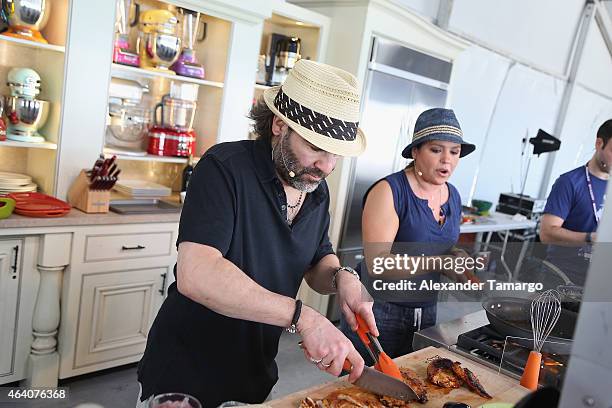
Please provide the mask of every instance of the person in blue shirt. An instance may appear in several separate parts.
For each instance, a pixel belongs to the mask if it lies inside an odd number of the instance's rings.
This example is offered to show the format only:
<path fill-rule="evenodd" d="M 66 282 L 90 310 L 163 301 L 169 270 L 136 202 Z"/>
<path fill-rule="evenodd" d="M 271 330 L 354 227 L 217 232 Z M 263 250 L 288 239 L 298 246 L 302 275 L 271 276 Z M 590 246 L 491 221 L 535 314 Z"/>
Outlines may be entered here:
<path fill-rule="evenodd" d="M 540 239 L 544 243 L 553 245 L 549 246 L 547 259 L 562 270 L 575 284 L 583 286 L 588 268 L 591 243 L 597 241 L 597 229 L 601 218 L 606 197 L 606 189 L 612 163 L 612 118 L 603 123 L 598 130 L 595 145 L 595 152 L 590 160 L 586 164 L 561 175 L 554 184 L 549 195 L 541 223 Z M 571 250 L 568 246 L 576 248 Z"/>
<path fill-rule="evenodd" d="M 468 254 L 454 247 L 459 238 L 462 206 L 459 191 L 448 181 L 460 159 L 475 150 L 475 146 L 464 141 L 459 123 L 453 111 L 449 109 L 434 108 L 422 112 L 416 120 L 412 142 L 403 149 L 402 156 L 413 160 L 406 168 L 387 176 L 373 185 L 366 194 L 362 218 L 362 236 L 366 261 L 370 262 L 373 253 L 394 254 L 405 254 L 413 258 L 422 256 L 437 257 L 460 255 L 467 258 Z M 378 339 L 385 352 L 392 358 L 412 352 L 412 338 L 416 331 L 435 325 L 437 312 L 437 291 L 417 290 L 397 294 L 397 296 L 371 292 L 374 297 L 373 311 L 380 335 Z M 398 271 L 398 279 L 407 278 L 419 287 L 422 280 L 438 282 L 442 271 L 423 268 L 410 278 L 404 269 Z M 366 351 L 345 320 L 341 320 L 342 331 L 352 340 L 356 348 L 368 362 L 372 363 Z M 367 286 L 370 275 L 362 263 L 360 267 L 362 279 Z M 386 271 L 380 277 L 386 281 L 395 280 L 394 271 Z"/>

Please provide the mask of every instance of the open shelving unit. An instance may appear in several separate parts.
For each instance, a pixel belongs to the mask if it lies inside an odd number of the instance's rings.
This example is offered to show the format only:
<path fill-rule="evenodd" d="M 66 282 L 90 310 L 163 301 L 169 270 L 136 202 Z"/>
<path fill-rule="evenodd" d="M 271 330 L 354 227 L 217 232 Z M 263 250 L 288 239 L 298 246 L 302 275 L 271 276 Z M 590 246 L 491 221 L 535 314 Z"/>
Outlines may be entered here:
<path fill-rule="evenodd" d="M 49 101 L 49 114 L 45 123 L 38 132 L 47 140 L 42 143 L 32 143 L 9 140 L 0 142 L 0 171 L 6 171 L 26 174 L 32 177 L 40 192 L 51 194 L 55 193 L 57 163 L 58 157 L 57 150 L 61 138 L 60 129 L 64 87 L 64 73 L 66 54 L 66 43 L 69 15 L 70 0 L 54 0 L 52 5 L 47 23 L 42 30 L 42 34 L 49 44 L 40 43 L 29 40 L 0 35 L 0 95 L 10 95 L 10 90 L 6 83 L 8 71 L 15 67 L 26 67 L 34 70 L 41 76 L 41 92 L 37 99 Z"/>
<path fill-rule="evenodd" d="M 195 117 L 193 125 L 196 136 L 194 156 L 200 156 L 217 141 L 223 97 L 228 55 L 232 32 L 232 22 L 208 14 L 202 10 L 195 10 L 201 12 L 200 18 L 206 25 L 206 35 L 203 41 L 196 42 L 194 47 L 198 61 L 205 66 L 205 79 L 193 78 L 167 72 L 111 63 L 111 77 L 133 81 L 148 89 L 143 98 L 142 106 L 150 110 L 151 124 L 155 121 L 155 104 L 161 101 L 162 96 L 169 93 L 172 82 L 177 82 L 198 85 Z M 168 185 L 175 190 L 180 189 L 180 180 L 166 177 L 166 173 L 175 174 L 182 172 L 183 166 L 188 162 L 188 158 L 145 155 L 116 154 L 122 171 L 121 177 L 147 180 Z M 158 0 L 139 0 L 140 13 L 154 9 L 164 9 L 173 12 L 179 19 L 179 26 L 182 22 L 175 3 Z M 130 28 L 129 37 L 132 51 L 137 52 L 138 25 Z M 113 153 L 105 151 L 105 155 L 110 157 Z"/>
<path fill-rule="evenodd" d="M 173 81 L 177 81 L 218 88 L 223 88 L 224 84 L 222 82 L 210 81 L 210 80 L 194 78 L 162 72 L 148 70 L 141 68 L 129 66 L 113 63 L 111 72 L 113 77 L 138 81 L 144 78 L 150 79 L 161 78 L 167 79 Z"/>
<path fill-rule="evenodd" d="M 60 53 L 65 53 L 65 46 L 56 45 L 52 44 L 48 44 L 40 43 L 18 38 L 7 36 L 0 34 L 0 41 L 3 41 L 27 48 L 31 48 L 55 52 Z"/>
<path fill-rule="evenodd" d="M 4 146 L 7 147 L 14 147 L 27 148 L 40 149 L 57 150 L 57 144 L 48 142 L 35 143 L 29 142 L 24 142 L 9 140 L 8 139 L 4 141 L 0 141 L 0 147 Z"/>
<path fill-rule="evenodd" d="M 158 156 L 149 154 L 142 156 L 129 155 L 125 154 L 120 154 L 109 152 L 105 150 L 104 154 L 105 158 L 109 158 L 115 155 L 118 160 L 133 161 L 159 162 L 162 163 L 187 163 L 189 159 L 182 157 L 178 157 Z"/>

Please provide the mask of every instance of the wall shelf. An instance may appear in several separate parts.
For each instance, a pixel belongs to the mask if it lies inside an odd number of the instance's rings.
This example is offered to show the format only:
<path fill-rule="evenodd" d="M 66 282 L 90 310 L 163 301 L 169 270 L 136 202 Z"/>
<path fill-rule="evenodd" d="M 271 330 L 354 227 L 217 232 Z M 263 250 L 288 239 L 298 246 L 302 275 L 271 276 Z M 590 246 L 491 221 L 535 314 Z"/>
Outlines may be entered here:
<path fill-rule="evenodd" d="M 134 67 L 113 63 L 111 73 L 113 77 L 131 80 L 136 80 L 140 78 L 166 78 L 174 81 L 178 81 L 219 88 L 223 88 L 224 86 L 223 82 L 218 82 L 194 78 L 149 70 L 141 68 Z"/>
<path fill-rule="evenodd" d="M 32 143 L 34 142 L 24 142 L 9 140 L 0 141 L 0 146 L 14 147 L 31 148 L 45 149 L 52 150 L 57 150 L 57 144 L 48 142 Z"/>
<path fill-rule="evenodd" d="M 0 41 L 6 42 L 29 48 L 39 49 L 44 50 L 51 51 L 63 54 L 65 53 L 65 47 L 63 46 L 48 44 L 41 43 L 33 41 L 11 37 L 3 35 L 0 35 Z"/>
<path fill-rule="evenodd" d="M 158 156 L 149 154 L 142 156 L 138 156 L 126 155 L 118 154 L 110 152 L 105 149 L 104 154 L 105 158 L 109 158 L 113 156 L 113 155 L 117 156 L 117 160 L 136 161 L 147 161 L 169 163 L 187 163 L 189 158 L 179 157 Z"/>

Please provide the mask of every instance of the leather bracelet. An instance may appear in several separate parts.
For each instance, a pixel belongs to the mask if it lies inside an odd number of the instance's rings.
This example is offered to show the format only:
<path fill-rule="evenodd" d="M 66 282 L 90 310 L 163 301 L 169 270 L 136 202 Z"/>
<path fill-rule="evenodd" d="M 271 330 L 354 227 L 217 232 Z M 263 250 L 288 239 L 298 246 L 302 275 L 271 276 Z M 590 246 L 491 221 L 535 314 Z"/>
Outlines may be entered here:
<path fill-rule="evenodd" d="M 288 333 L 294 334 L 297 333 L 297 325 L 299 318 L 301 314 L 302 302 L 301 300 L 297 299 L 295 303 L 295 309 L 293 317 L 290 326 L 285 329 Z"/>
<path fill-rule="evenodd" d="M 337 274 L 342 270 L 349 272 L 359 280 L 360 280 L 360 276 L 359 275 L 353 268 L 346 266 L 340 266 L 334 273 L 332 277 L 332 282 L 331 282 L 333 290 L 337 290 L 337 284 L 336 282 L 337 278 Z"/>

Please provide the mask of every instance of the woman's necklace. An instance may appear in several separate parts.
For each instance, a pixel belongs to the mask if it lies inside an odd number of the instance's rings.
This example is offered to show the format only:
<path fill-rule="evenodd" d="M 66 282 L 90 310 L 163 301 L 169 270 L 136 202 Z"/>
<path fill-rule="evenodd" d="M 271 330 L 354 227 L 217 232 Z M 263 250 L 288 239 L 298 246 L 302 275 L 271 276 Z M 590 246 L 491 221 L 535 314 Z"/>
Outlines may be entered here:
<path fill-rule="evenodd" d="M 442 207 L 442 191 L 444 187 L 440 186 L 439 191 L 439 202 L 438 200 L 439 212 L 438 223 L 441 227 L 445 221 L 445 216 L 444 211 Z M 422 176 L 422 172 L 416 170 L 415 168 L 414 172 L 417 183 L 421 191 L 426 191 L 422 187 L 418 176 Z M 434 220 L 436 216 L 435 211 L 435 206 L 430 205 L 433 201 L 433 196 L 435 193 L 429 198 L 428 196 L 428 205 L 434 216 Z"/>

